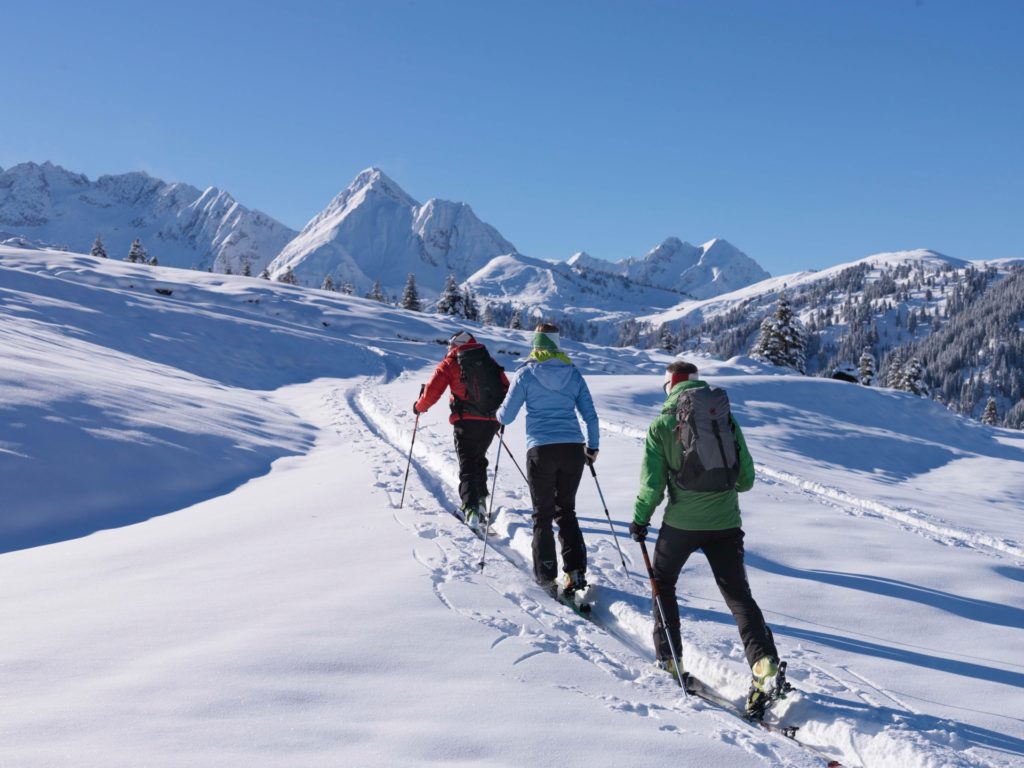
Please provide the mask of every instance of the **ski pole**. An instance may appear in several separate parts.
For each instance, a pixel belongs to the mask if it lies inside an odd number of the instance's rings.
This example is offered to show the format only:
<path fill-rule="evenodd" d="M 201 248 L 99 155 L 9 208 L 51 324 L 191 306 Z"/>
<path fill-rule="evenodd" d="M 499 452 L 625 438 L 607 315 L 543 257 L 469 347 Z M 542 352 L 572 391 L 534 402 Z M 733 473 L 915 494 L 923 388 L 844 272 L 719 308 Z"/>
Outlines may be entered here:
<path fill-rule="evenodd" d="M 686 695 L 686 688 L 684 684 L 680 667 L 680 657 L 676 653 L 666 618 L 659 588 L 657 584 L 645 542 L 639 541 L 651 585 L 653 598 L 661 619 L 663 631 L 668 642 L 670 653 L 672 654 L 677 681 Z"/>
<path fill-rule="evenodd" d="M 485 522 L 484 533 L 484 544 L 481 559 L 479 563 L 481 571 L 484 569 L 487 550 L 489 531 L 494 502 L 501 453 L 501 449 L 503 445 L 503 440 L 499 440 L 497 448 L 497 454 L 495 462 L 495 467 L 487 518 Z"/>
<path fill-rule="evenodd" d="M 403 507 L 411 462 L 411 458 L 416 436 L 420 414 L 417 411 L 408 457 L 407 464 L 399 508 Z M 420 396 L 421 398 L 425 388 L 425 384 L 421 385 Z"/>
<path fill-rule="evenodd" d="M 505 449 L 505 451 L 513 462 L 525 482 L 529 485 L 529 482 L 525 474 L 512 453 L 508 447 L 504 442 L 503 437 L 499 436 L 501 442 Z"/>
<path fill-rule="evenodd" d="M 597 476 L 593 461 L 588 461 L 589 468 L 594 479 L 603 508 L 611 530 L 616 547 L 620 556 L 620 560 L 622 564 L 624 572 L 628 573 L 628 569 L 609 513 Z"/>

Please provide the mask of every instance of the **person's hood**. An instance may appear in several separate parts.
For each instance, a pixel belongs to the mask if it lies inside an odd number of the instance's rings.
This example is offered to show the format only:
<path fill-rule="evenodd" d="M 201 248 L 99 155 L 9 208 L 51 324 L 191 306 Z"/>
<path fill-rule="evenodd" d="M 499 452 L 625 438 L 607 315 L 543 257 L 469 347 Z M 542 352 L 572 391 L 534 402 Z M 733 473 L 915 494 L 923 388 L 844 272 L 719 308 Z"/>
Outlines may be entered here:
<path fill-rule="evenodd" d="M 677 402 L 679 397 L 682 392 L 688 389 L 703 387 L 708 387 L 707 383 L 701 380 L 689 380 L 680 382 L 673 387 L 669 393 L 663 405 L 662 414 L 675 414 L 677 407 Z"/>
<path fill-rule="evenodd" d="M 552 358 L 543 362 L 528 362 L 528 367 L 535 377 L 545 388 L 556 391 L 563 391 L 573 376 L 574 366 L 559 358 Z"/>

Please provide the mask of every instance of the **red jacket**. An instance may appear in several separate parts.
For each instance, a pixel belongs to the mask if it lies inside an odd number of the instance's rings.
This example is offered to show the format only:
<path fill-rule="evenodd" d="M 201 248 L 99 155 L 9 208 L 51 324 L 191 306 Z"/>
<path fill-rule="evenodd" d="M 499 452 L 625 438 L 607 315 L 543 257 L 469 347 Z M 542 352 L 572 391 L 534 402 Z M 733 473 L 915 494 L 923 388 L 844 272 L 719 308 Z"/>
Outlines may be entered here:
<path fill-rule="evenodd" d="M 452 411 L 449 420 L 452 425 L 461 419 L 474 420 L 496 421 L 496 419 L 471 414 L 459 415 L 457 407 L 457 399 L 464 399 L 466 395 L 465 388 L 461 380 L 461 367 L 458 362 L 457 356 L 460 351 L 478 348 L 484 346 L 476 342 L 472 342 L 450 348 L 444 359 L 439 363 L 416 404 L 416 410 L 421 413 L 425 412 L 440 399 L 447 387 L 452 391 L 449 402 Z M 509 381 L 503 371 L 500 378 L 507 392 Z"/>

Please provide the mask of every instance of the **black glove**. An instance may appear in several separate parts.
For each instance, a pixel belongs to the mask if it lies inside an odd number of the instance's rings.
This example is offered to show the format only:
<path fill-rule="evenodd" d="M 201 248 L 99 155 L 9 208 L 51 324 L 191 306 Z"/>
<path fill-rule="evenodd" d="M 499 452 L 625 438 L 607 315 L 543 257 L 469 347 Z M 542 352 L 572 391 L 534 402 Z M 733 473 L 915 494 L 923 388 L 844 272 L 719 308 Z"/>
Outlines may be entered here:
<path fill-rule="evenodd" d="M 586 461 L 589 465 L 593 465 L 596 461 L 599 451 L 598 449 L 585 448 L 584 451 Z"/>
<path fill-rule="evenodd" d="M 417 415 L 421 413 L 418 409 L 417 407 L 418 403 L 418 399 L 416 402 L 415 400 L 412 409 L 413 413 Z"/>
<path fill-rule="evenodd" d="M 505 429 L 506 425 L 499 422 L 499 427 L 498 425 L 497 433 L 499 436 L 503 436 Z"/>
<path fill-rule="evenodd" d="M 638 542 L 642 542 L 646 539 L 648 531 L 648 524 L 640 525 L 634 522 L 631 522 L 629 528 L 629 532 L 633 540 Z"/>

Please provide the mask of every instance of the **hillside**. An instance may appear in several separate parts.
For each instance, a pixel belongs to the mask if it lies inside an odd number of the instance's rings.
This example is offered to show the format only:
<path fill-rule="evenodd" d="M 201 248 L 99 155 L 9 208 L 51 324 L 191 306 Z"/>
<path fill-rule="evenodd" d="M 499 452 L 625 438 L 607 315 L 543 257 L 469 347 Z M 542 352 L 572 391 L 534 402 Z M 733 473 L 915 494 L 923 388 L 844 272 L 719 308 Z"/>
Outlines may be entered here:
<path fill-rule="evenodd" d="M 625 322 L 619 343 L 680 349 L 701 349 L 722 358 L 750 352 L 763 319 L 774 311 L 780 295 L 785 294 L 807 331 L 807 374 L 828 376 L 837 370 L 856 372 L 865 348 L 873 359 L 876 387 L 885 385 L 891 371 L 912 358 L 920 360 L 925 393 L 962 414 L 980 419 L 989 396 L 995 402 L 1001 425 L 1016 428 L 1024 427 L 1024 333 L 1024 300 L 1021 293 L 1022 268 L 1014 262 L 975 263 L 924 250 L 877 254 L 824 270 L 776 277 L 706 300 L 684 302 L 668 310 Z"/>
<path fill-rule="evenodd" d="M 618 765 L 634 761 L 740 766 L 821 766 L 824 758 L 695 699 L 686 699 L 651 662 L 649 592 L 638 549 L 626 536 L 645 430 L 661 399 L 660 372 L 669 358 L 656 352 L 566 342 L 566 350 L 588 378 L 602 421 L 600 485 L 630 569 L 624 573 L 595 486 L 586 476 L 578 498 L 596 591 L 593 624 L 545 597 L 529 578 L 529 494 L 514 466 L 501 459 L 496 488 L 496 530 L 486 572 L 478 571 L 481 542 L 448 513 L 457 479 L 447 415 L 441 403 L 419 419 L 406 504 L 398 508 L 413 422 L 408 406 L 442 354 L 453 322 L 353 297 L 233 276 L 148 267 L 54 251 L 0 247 L 0 473 L 6 501 L 0 513 L 4 667 L 6 683 L 0 763 L 20 766 L 337 765 L 540 764 L 556 753 L 566 766 Z M 1013 766 L 1024 760 L 1024 679 L 1019 660 L 1024 564 L 1024 441 L 1017 432 L 985 427 L 908 394 L 785 374 L 743 357 L 695 357 L 705 378 L 728 389 L 757 465 L 759 481 L 742 499 L 749 577 L 798 689 L 773 715 L 798 726 L 798 738 L 845 765 L 890 768 Z M 735 631 L 702 557 L 693 558 L 680 582 L 686 667 L 735 701 L 743 697 L 747 675 Z M 528 350 L 528 333 L 471 326 L 508 369 Z M 504 437 L 522 465 L 522 419 Z"/>

